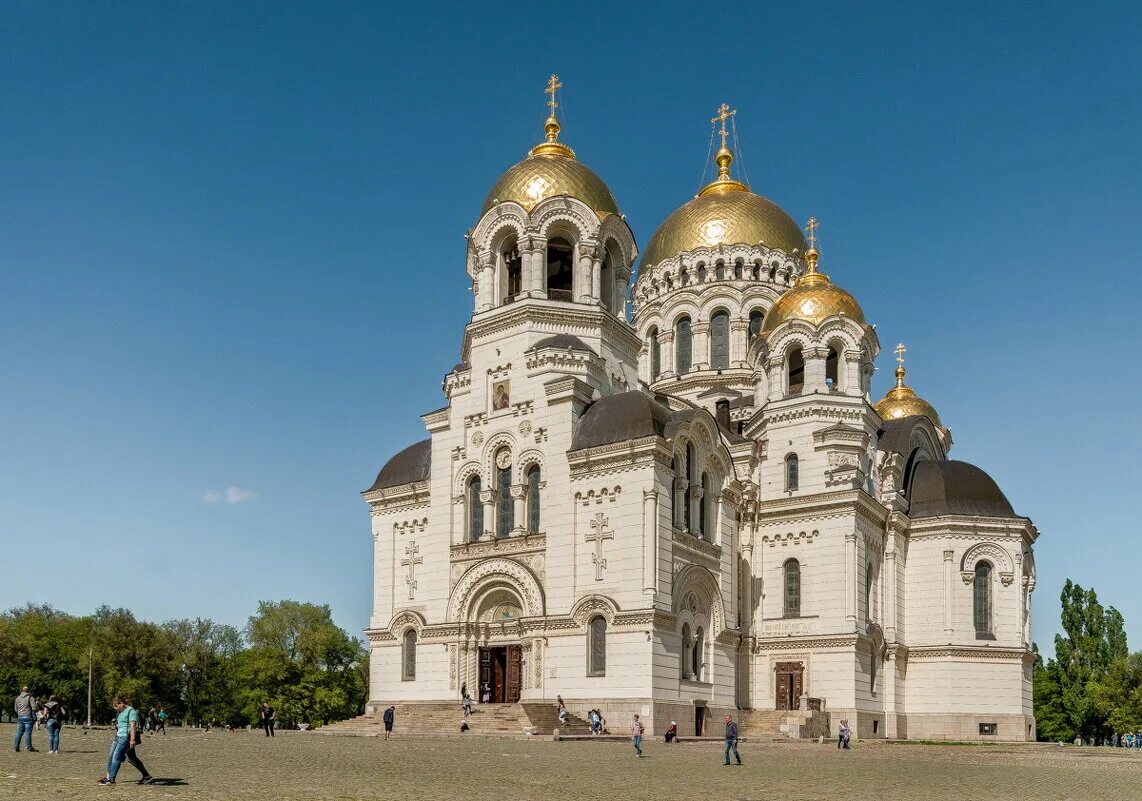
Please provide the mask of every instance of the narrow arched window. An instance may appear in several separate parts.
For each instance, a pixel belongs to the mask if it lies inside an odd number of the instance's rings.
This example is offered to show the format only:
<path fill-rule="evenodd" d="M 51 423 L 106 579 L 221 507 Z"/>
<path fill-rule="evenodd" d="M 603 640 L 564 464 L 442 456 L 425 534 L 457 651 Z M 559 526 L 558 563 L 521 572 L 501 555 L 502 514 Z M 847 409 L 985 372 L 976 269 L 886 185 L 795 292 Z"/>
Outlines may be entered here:
<path fill-rule="evenodd" d="M 980 562 L 976 565 L 973 586 L 973 612 L 975 630 L 979 634 L 990 634 L 992 630 L 992 598 L 991 565 L 986 562 Z"/>
<path fill-rule="evenodd" d="M 681 671 L 684 678 L 692 678 L 693 674 L 691 670 L 691 653 L 692 647 L 691 630 L 689 624 L 685 622 L 682 629 Z"/>
<path fill-rule="evenodd" d="M 541 519 L 540 515 L 541 503 L 540 491 L 541 475 L 541 470 L 538 465 L 534 465 L 529 468 L 527 475 L 527 495 L 528 529 L 529 533 L 538 533 L 541 529 Z"/>
<path fill-rule="evenodd" d="M 650 330 L 648 345 L 650 364 L 650 375 L 651 381 L 656 380 L 661 372 L 661 349 L 657 327 Z"/>
<path fill-rule="evenodd" d="M 826 383 L 830 390 L 839 388 L 838 378 L 839 372 L 839 357 L 836 349 L 830 345 L 826 359 Z"/>
<path fill-rule="evenodd" d="M 567 240 L 556 237 L 548 241 L 546 251 L 546 276 L 548 297 L 553 300 L 566 301 L 573 301 L 573 263 L 574 251 L 573 247 Z"/>
<path fill-rule="evenodd" d="M 686 461 L 683 467 L 686 481 L 683 498 L 684 528 L 688 531 L 692 531 L 694 527 L 692 517 L 692 494 L 690 490 L 695 483 L 694 478 L 695 463 L 694 454 L 694 449 L 692 443 L 687 443 L 686 448 Z"/>
<path fill-rule="evenodd" d="M 692 339 L 691 322 L 689 317 L 681 317 L 676 324 L 675 342 L 676 358 L 676 372 L 681 375 L 690 372 L 692 365 Z"/>
<path fill-rule="evenodd" d="M 501 455 L 497 456 L 497 464 L 506 460 L 506 466 L 499 468 L 497 476 L 497 516 L 496 537 L 501 538 L 509 537 L 515 525 L 514 514 L 514 500 L 511 495 L 512 475 L 510 460 L 510 454 L 505 458 L 502 451 Z"/>
<path fill-rule="evenodd" d="M 801 601 L 800 594 L 801 584 L 800 565 L 796 559 L 788 559 L 783 566 L 783 588 L 784 592 L 783 615 L 787 617 L 800 617 Z"/>
<path fill-rule="evenodd" d="M 503 264 L 506 272 L 506 286 L 505 301 L 511 302 L 522 291 L 522 257 L 513 239 L 502 253 Z"/>
<path fill-rule="evenodd" d="M 751 343 L 760 335 L 764 317 L 764 312 L 760 309 L 752 309 L 749 314 L 749 337 Z"/>
<path fill-rule="evenodd" d="M 692 662 L 691 669 L 692 674 L 695 679 L 701 681 L 703 676 L 704 632 L 703 628 L 699 626 L 696 631 L 694 639 L 691 657 Z"/>
<path fill-rule="evenodd" d="M 679 505 L 677 501 L 678 494 L 682 489 L 681 475 L 678 468 L 678 462 L 677 458 L 673 458 L 671 462 L 671 469 L 673 476 L 671 484 L 670 503 L 672 526 L 676 528 L 682 527 L 679 518 Z"/>
<path fill-rule="evenodd" d="M 785 487 L 786 491 L 797 491 L 799 488 L 799 463 L 798 456 L 794 453 L 787 456 L 785 462 Z"/>
<path fill-rule="evenodd" d="M 614 304 L 615 284 L 614 271 L 612 266 L 613 260 L 610 251 L 607 251 L 600 265 L 600 296 L 599 300 L 604 309 L 614 314 Z"/>
<path fill-rule="evenodd" d="M 483 506 L 480 498 L 482 483 L 479 475 L 474 475 L 469 479 L 467 491 L 468 541 L 476 541 L 480 539 L 484 531 Z"/>
<path fill-rule="evenodd" d="M 729 314 L 724 311 L 718 311 L 711 317 L 710 332 L 710 361 L 712 369 L 729 369 Z"/>
<path fill-rule="evenodd" d="M 802 392 L 804 385 L 805 366 L 802 352 L 800 348 L 795 348 L 787 355 L 787 369 L 788 391 L 791 394 L 798 394 Z"/>
<path fill-rule="evenodd" d="M 735 262 L 734 273 L 735 280 L 742 280 L 743 274 L 743 263 L 740 261 Z"/>
<path fill-rule="evenodd" d="M 588 637 L 588 661 L 587 672 L 588 676 L 605 676 L 606 656 L 606 619 L 601 616 L 596 616 L 589 622 Z"/>
<path fill-rule="evenodd" d="M 702 496 L 700 500 L 699 511 L 699 531 L 701 536 L 705 539 L 711 539 L 712 526 L 710 522 L 710 511 L 712 508 L 712 499 L 710 498 L 711 486 L 708 474 L 703 473 L 701 478 Z"/>
<path fill-rule="evenodd" d="M 866 621 L 870 623 L 874 620 L 874 609 L 873 596 L 874 588 L 873 581 L 874 577 L 873 566 L 871 562 L 866 565 L 865 588 L 866 610 Z"/>
<path fill-rule="evenodd" d="M 413 629 L 408 629 L 404 634 L 402 640 L 402 681 L 414 681 L 416 677 L 416 658 L 417 632 Z"/>
<path fill-rule="evenodd" d="M 723 263 L 719 262 L 716 266 L 715 273 L 715 280 L 719 281 L 723 281 L 725 278 L 725 268 Z"/>

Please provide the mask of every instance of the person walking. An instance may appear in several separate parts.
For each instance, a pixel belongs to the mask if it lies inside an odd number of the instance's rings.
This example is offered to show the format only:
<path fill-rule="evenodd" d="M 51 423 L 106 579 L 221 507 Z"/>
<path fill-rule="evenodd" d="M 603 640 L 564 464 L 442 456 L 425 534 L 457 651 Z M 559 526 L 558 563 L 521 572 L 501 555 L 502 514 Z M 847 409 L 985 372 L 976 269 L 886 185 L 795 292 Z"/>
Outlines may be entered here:
<path fill-rule="evenodd" d="M 642 739 L 644 732 L 644 726 L 641 722 L 638 714 L 634 714 L 630 731 L 633 745 L 636 753 L 636 757 L 639 758 L 643 757 L 641 746 Z"/>
<path fill-rule="evenodd" d="M 390 706 L 383 712 L 384 738 L 386 741 L 389 737 L 393 729 L 395 713 L 395 706 Z"/>
<path fill-rule="evenodd" d="M 36 714 L 38 710 L 38 705 L 35 699 L 29 692 L 29 687 L 26 685 L 21 688 L 21 693 L 15 698 L 14 709 L 17 720 L 17 726 L 14 744 L 14 750 L 19 753 L 21 741 L 26 733 L 26 751 L 35 752 L 32 742 L 32 732 Z"/>
<path fill-rule="evenodd" d="M 665 732 L 665 742 L 668 743 L 676 742 L 678 734 L 676 721 L 671 721 L 670 725 Z"/>
<path fill-rule="evenodd" d="M 851 731 L 847 719 L 842 719 L 840 725 L 838 733 L 838 749 L 850 750 L 850 745 Z"/>
<path fill-rule="evenodd" d="M 129 761 L 143 776 L 137 783 L 144 785 L 151 784 L 154 780 L 136 754 L 135 749 L 139 743 L 141 728 L 138 714 L 121 695 L 113 700 L 113 707 L 116 711 L 116 733 L 110 747 L 107 774 L 98 783 L 102 785 L 115 785 L 117 774 L 124 760 Z"/>
<path fill-rule="evenodd" d="M 164 708 L 160 708 L 157 715 L 158 725 L 158 731 L 165 736 L 166 732 L 166 726 L 167 714 Z"/>
<path fill-rule="evenodd" d="M 276 712 L 274 708 L 270 705 L 268 701 L 265 701 L 260 712 L 261 725 L 265 732 L 265 736 L 270 737 L 274 737 L 274 724 Z"/>
<path fill-rule="evenodd" d="M 724 766 L 730 766 L 730 754 L 732 750 L 738 766 L 742 766 L 742 761 L 737 749 L 738 733 L 738 727 L 736 722 L 734 722 L 732 716 L 728 715 L 725 718 L 725 737 Z"/>
<path fill-rule="evenodd" d="M 55 695 L 51 695 L 45 706 L 46 717 L 45 726 L 47 730 L 49 739 L 49 753 L 58 754 L 59 750 L 60 731 L 66 716 L 66 711 Z"/>

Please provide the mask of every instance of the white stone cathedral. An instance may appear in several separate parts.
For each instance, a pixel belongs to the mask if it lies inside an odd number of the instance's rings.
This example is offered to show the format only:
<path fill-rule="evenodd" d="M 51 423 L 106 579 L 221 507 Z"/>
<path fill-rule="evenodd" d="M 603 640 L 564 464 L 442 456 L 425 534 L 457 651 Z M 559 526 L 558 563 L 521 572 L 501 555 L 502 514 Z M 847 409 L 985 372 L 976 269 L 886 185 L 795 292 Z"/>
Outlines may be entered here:
<path fill-rule="evenodd" d="M 723 146 L 716 152 L 717 177 L 664 221 L 641 252 L 608 186 L 560 141 L 553 77 L 545 139 L 495 182 L 467 239 L 467 269 L 475 300 L 457 364 L 444 378 L 445 406 L 422 415 L 429 436 L 390 458 L 364 496 L 371 508 L 374 552 L 370 709 L 457 701 L 462 688 L 499 704 L 553 702 L 559 694 L 578 717 L 595 707 L 621 731 L 635 711 L 655 734 L 673 719 L 690 735 L 728 713 L 806 733 L 847 719 L 858 737 L 1034 740 L 1030 597 L 1036 581 L 1031 547 L 1039 533 L 980 468 L 947 458 L 953 439 L 934 409 L 906 385 L 901 345 L 894 388 L 873 404 L 869 386 L 880 343 L 857 301 L 820 271 L 814 220 L 804 232 L 784 210 L 733 177 L 725 105 L 718 113 Z"/>

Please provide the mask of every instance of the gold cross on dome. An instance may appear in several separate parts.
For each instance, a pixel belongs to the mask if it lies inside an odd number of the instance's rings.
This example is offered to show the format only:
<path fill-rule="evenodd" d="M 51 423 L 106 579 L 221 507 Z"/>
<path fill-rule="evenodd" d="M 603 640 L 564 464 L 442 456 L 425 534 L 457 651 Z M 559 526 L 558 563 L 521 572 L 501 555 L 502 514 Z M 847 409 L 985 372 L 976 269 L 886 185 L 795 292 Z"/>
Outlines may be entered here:
<path fill-rule="evenodd" d="M 900 343 L 895 347 L 894 351 L 896 354 L 896 359 L 899 366 L 903 367 L 904 361 L 904 355 L 906 352 L 906 346 L 902 343 Z"/>
<path fill-rule="evenodd" d="M 556 90 L 563 88 L 556 75 L 552 74 L 549 79 L 545 93 L 549 94 L 550 98 L 547 104 L 550 110 L 550 116 L 555 117 L 555 110 L 558 105 L 555 98 Z"/>
<path fill-rule="evenodd" d="M 726 128 L 726 121 L 730 118 L 736 115 L 736 110 L 731 109 L 728 104 L 723 103 L 719 106 L 717 115 L 711 119 L 711 123 L 720 123 L 721 127 L 719 132 L 721 137 L 721 144 L 723 148 L 726 146 L 728 132 Z"/>
<path fill-rule="evenodd" d="M 817 235 L 816 233 L 819 227 L 819 223 L 815 217 L 810 217 L 806 227 L 809 248 L 816 249 L 817 241 Z"/>

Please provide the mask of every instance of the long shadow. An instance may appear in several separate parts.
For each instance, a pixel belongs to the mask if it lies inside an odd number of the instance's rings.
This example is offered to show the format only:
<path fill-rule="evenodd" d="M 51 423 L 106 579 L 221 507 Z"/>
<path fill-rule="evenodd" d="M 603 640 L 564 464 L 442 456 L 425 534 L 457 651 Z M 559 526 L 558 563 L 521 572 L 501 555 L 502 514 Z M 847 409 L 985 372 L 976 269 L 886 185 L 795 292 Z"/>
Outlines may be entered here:
<path fill-rule="evenodd" d="M 154 786 L 185 786 L 189 783 L 179 778 L 159 778 L 157 777 L 150 783 Z"/>

